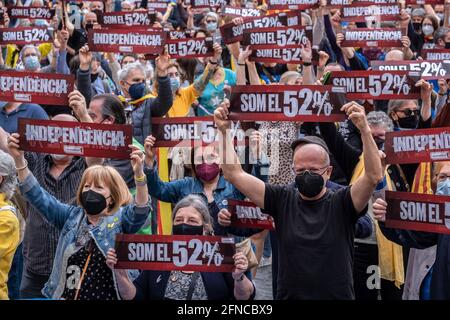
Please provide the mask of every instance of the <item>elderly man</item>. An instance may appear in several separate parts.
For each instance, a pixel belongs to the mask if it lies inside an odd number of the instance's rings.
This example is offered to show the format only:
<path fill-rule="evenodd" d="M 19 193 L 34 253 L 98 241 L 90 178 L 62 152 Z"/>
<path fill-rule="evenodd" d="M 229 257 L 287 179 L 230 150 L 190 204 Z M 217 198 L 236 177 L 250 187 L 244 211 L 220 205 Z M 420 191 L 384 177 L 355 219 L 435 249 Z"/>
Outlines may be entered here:
<path fill-rule="evenodd" d="M 229 132 L 228 107 L 230 102 L 226 101 L 214 112 L 216 126 L 223 135 L 222 169 L 226 179 L 234 185 L 260 208 L 264 209 L 274 217 L 279 238 L 279 273 L 277 299 L 354 299 L 354 293 L 352 276 L 354 225 L 358 217 L 364 210 L 377 184 L 382 178 L 382 167 L 376 144 L 372 137 L 363 108 L 353 101 L 341 107 L 361 132 L 362 136 L 366 171 L 352 186 L 333 191 L 326 188 L 326 183 L 330 177 L 332 169 L 326 144 L 318 137 L 306 137 L 294 141 L 293 169 L 296 175 L 295 181 L 298 188 L 271 186 L 244 172 L 237 158 Z"/>

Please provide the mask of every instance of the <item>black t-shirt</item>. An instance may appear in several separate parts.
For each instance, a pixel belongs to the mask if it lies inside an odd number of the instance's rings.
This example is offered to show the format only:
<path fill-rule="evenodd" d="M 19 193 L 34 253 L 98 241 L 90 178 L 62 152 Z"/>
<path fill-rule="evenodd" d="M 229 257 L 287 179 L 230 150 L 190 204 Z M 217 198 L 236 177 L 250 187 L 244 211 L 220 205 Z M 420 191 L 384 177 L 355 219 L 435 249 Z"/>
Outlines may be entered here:
<path fill-rule="evenodd" d="M 354 294 L 352 274 L 353 254 L 354 226 L 358 217 L 352 202 L 350 192 L 350 187 L 343 188 L 336 191 L 328 190 L 321 199 L 314 201 L 308 201 L 301 199 L 298 191 L 292 187 L 280 187 L 266 184 L 264 208 L 274 217 L 277 230 L 279 253 L 279 267 L 277 299 L 354 299 Z"/>

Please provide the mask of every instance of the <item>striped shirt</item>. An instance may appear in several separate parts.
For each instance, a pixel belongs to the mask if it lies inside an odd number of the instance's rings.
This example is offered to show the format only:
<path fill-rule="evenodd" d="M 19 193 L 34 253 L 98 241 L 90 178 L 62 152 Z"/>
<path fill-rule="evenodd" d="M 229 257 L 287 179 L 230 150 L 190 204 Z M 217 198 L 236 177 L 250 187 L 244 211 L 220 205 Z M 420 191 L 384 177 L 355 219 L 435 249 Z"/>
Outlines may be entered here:
<path fill-rule="evenodd" d="M 23 243 L 24 267 L 30 272 L 40 275 L 50 275 L 52 268 L 54 257 L 60 234 L 60 230 L 51 224 L 32 206 L 28 206 L 25 235 Z M 29 168 L 43 189 L 63 203 L 74 204 L 76 200 L 76 193 L 82 176 L 87 166 L 84 158 L 74 157 L 70 165 L 66 167 L 57 179 L 50 175 L 50 171 L 53 161 L 50 155 L 28 152 L 26 156 Z"/>

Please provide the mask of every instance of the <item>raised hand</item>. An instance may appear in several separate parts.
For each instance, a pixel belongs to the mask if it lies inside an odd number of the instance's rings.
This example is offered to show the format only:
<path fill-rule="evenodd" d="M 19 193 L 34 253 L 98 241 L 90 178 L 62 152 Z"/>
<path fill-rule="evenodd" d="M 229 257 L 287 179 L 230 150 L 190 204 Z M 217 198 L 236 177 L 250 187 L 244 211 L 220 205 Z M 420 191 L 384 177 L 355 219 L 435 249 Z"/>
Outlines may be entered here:
<path fill-rule="evenodd" d="M 248 268 L 248 260 L 246 256 L 241 252 L 238 252 L 233 256 L 235 269 L 232 273 L 232 277 L 236 280 L 240 278 L 246 272 Z"/>
<path fill-rule="evenodd" d="M 138 147 L 133 145 L 129 145 L 129 147 L 132 151 L 130 155 L 131 163 L 135 177 L 139 178 L 143 176 L 144 176 L 143 165 L 144 167 L 144 154 Z"/>
<path fill-rule="evenodd" d="M 153 166 L 155 154 L 154 150 L 154 146 L 156 142 L 156 138 L 151 135 L 146 138 L 144 143 L 145 155 L 145 163 L 148 167 L 152 168 Z"/>
<path fill-rule="evenodd" d="M 214 119 L 217 129 L 223 133 L 225 133 L 228 128 L 229 130 L 231 123 L 231 122 L 228 118 L 230 103 L 228 99 L 224 99 L 224 100 L 214 112 Z"/>
<path fill-rule="evenodd" d="M 346 112 L 347 116 L 360 131 L 361 133 L 365 133 L 369 132 L 370 134 L 370 129 L 367 120 L 364 107 L 353 101 L 344 105 L 340 110 Z"/>
<path fill-rule="evenodd" d="M 170 56 L 167 52 L 167 50 L 164 50 L 163 54 L 159 55 L 156 59 L 155 62 L 157 71 L 157 75 L 160 77 L 164 77 L 167 76 L 167 69 L 170 63 Z"/>
<path fill-rule="evenodd" d="M 381 198 L 378 198 L 373 204 L 373 212 L 374 218 L 378 221 L 384 222 L 386 218 L 387 206 L 387 205 L 386 201 Z"/>
<path fill-rule="evenodd" d="M 90 69 L 91 64 L 93 55 L 92 56 L 92 52 L 89 51 L 89 49 L 88 45 L 84 45 L 79 51 L 80 69 L 85 71 Z"/>

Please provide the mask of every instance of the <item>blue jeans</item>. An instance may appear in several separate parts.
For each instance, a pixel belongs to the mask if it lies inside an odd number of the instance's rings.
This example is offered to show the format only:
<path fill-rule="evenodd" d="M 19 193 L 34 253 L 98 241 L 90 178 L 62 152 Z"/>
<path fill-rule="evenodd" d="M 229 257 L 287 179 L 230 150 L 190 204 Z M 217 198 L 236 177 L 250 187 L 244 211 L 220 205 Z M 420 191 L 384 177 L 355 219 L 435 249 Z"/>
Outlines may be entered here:
<path fill-rule="evenodd" d="M 23 270 L 23 263 L 22 242 L 17 248 L 14 256 L 13 261 L 8 277 L 8 284 L 7 282 L 9 299 L 14 300 L 20 299 L 20 288 Z"/>
<path fill-rule="evenodd" d="M 272 248 L 270 238 L 270 234 L 268 234 L 265 239 L 264 246 L 263 255 L 265 258 L 269 258 L 271 256 L 272 252 Z"/>

